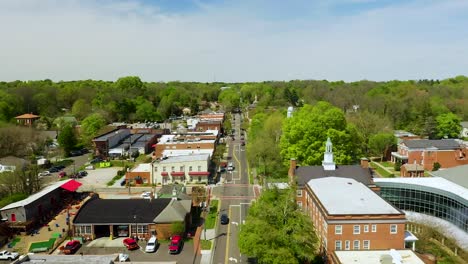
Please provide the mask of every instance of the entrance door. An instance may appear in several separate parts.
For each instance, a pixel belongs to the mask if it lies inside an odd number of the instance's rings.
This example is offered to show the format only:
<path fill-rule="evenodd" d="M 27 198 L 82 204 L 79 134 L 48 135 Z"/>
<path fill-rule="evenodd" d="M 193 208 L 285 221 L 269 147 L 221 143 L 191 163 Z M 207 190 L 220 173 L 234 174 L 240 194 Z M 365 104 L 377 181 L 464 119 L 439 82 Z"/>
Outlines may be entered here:
<path fill-rule="evenodd" d="M 16 222 L 16 214 L 11 214 L 11 222 Z"/>

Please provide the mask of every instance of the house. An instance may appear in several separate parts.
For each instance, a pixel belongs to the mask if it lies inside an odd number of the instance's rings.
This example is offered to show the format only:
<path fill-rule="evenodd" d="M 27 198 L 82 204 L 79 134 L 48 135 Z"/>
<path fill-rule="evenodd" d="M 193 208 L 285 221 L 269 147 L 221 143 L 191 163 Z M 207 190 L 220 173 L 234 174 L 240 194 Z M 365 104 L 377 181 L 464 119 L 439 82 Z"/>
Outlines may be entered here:
<path fill-rule="evenodd" d="M 74 180 L 70 179 L 65 181 L 60 181 L 48 186 L 36 193 L 23 200 L 12 203 L 0 209 L 1 218 L 7 220 L 10 228 L 26 232 L 32 228 L 39 224 L 46 223 L 49 218 L 62 209 L 64 205 L 68 204 L 67 201 L 71 201 L 74 197 L 74 193 L 82 184 Z"/>
<path fill-rule="evenodd" d="M 190 182 L 195 183 L 207 183 L 210 174 L 209 170 L 210 160 L 210 154 L 195 154 L 193 155 L 188 155 L 169 157 L 162 159 L 157 159 L 153 161 L 153 179 L 156 184 L 162 183 L 162 185 L 176 183 L 183 183 L 185 184 Z"/>
<path fill-rule="evenodd" d="M 411 164 L 407 163 L 409 164 L 403 164 L 400 168 L 400 176 L 403 177 L 424 177 L 424 173 L 425 171 L 423 166 L 419 164 L 413 163 L 415 164 Z"/>
<path fill-rule="evenodd" d="M 460 134 L 460 138 L 468 138 L 468 121 L 465 121 L 460 123 L 462 127 L 461 133 Z"/>
<path fill-rule="evenodd" d="M 25 159 L 13 156 L 8 156 L 0 158 L 0 173 L 8 171 L 12 172 L 18 169 L 18 170 L 22 170 L 26 168 L 30 162 Z"/>
<path fill-rule="evenodd" d="M 304 197 L 307 204 L 302 206 L 305 213 L 311 217 L 320 241 L 320 248 L 322 252 L 328 259 L 332 259 L 333 251 L 348 250 L 374 250 L 405 249 L 405 227 L 406 219 L 404 213 L 380 197 L 366 185 L 351 178 L 331 177 L 325 177 L 310 180 L 306 185 Z"/>
<path fill-rule="evenodd" d="M 290 179 L 290 183 L 294 183 L 297 184 L 297 202 L 301 205 L 306 204 L 305 198 L 305 189 L 306 185 L 311 179 L 315 179 L 329 177 L 338 177 L 351 178 L 361 183 L 378 192 L 378 188 L 373 181 L 373 174 L 372 170 L 368 165 L 368 159 L 363 158 L 360 165 L 336 165 L 334 162 L 332 144 L 331 140 L 329 138 L 326 143 L 326 150 L 324 154 L 324 160 L 321 166 L 297 166 L 297 162 L 295 159 L 291 159 L 288 174 Z"/>
<path fill-rule="evenodd" d="M 126 177 L 126 182 L 130 183 L 130 182 L 137 185 L 144 184 L 148 184 L 152 182 L 152 176 L 151 172 L 152 168 L 152 164 L 150 163 L 141 163 L 143 164 L 138 164 L 138 166 L 134 168 L 130 171 L 126 172 L 125 179 Z"/>
<path fill-rule="evenodd" d="M 402 250 L 394 250 L 384 250 L 362 251 L 351 250 L 347 251 L 336 251 L 332 254 L 331 263 L 338 264 L 373 264 L 377 263 L 386 264 L 393 264 L 397 263 L 404 264 L 423 264 L 427 263 L 420 258 L 412 251 L 408 249 Z"/>
<path fill-rule="evenodd" d="M 419 164 L 423 166 L 425 170 L 431 171 L 434 167 L 434 163 L 439 163 L 442 168 L 448 168 L 466 164 L 468 164 L 468 146 L 459 140 L 451 139 L 434 140 L 422 139 L 416 139 L 412 140 L 404 140 L 398 144 L 398 148 L 397 152 L 392 152 L 391 157 L 391 162 L 401 162 L 401 164 Z"/>
<path fill-rule="evenodd" d="M 31 127 L 33 125 L 34 121 L 40 118 L 40 116 L 32 114 L 33 113 L 28 113 L 18 116 L 16 116 L 15 119 L 17 120 L 17 124 L 25 126 L 29 126 Z"/>
<path fill-rule="evenodd" d="M 73 232 L 75 236 L 81 236 L 89 239 L 93 239 L 101 237 L 137 237 L 141 239 L 148 239 L 154 235 L 161 239 L 168 239 L 172 234 L 171 228 L 174 223 L 183 222 L 186 229 L 191 223 L 191 211 L 192 201 L 187 199 L 183 200 L 178 199 L 174 194 L 172 198 L 142 199 L 100 199 L 97 195 L 85 203 L 76 216 L 73 221 Z"/>

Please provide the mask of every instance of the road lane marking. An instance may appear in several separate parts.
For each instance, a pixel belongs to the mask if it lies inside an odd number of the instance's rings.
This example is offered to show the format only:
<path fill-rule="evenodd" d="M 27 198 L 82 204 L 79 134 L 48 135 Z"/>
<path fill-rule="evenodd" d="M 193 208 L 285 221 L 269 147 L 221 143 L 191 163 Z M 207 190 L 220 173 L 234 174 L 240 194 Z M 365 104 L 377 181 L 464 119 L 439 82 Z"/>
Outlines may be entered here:
<path fill-rule="evenodd" d="M 225 260 L 225 264 L 228 264 L 229 262 L 228 255 L 229 257 L 229 247 L 230 241 L 229 236 L 231 235 L 230 233 L 230 229 L 231 225 L 228 225 L 228 229 L 226 239 L 227 240 L 226 243 L 226 249 Z M 230 204 L 229 209 L 228 216 L 230 220 L 231 217 L 231 206 Z"/>

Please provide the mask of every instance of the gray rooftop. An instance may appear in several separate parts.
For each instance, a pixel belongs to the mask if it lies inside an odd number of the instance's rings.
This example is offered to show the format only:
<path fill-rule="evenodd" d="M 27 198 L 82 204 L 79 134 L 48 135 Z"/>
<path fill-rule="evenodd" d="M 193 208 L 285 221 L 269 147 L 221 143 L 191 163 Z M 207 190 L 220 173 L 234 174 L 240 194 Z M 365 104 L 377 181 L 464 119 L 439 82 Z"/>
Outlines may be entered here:
<path fill-rule="evenodd" d="M 182 222 L 184 221 L 186 216 L 190 211 L 191 206 L 193 201 L 189 200 L 175 200 L 173 199 L 165 209 L 158 215 L 156 217 L 153 221 L 155 223 L 169 223 L 175 222 L 177 221 Z"/>
<path fill-rule="evenodd" d="M 401 143 L 405 145 L 409 148 L 419 149 L 434 148 L 444 150 L 456 149 L 460 148 L 460 143 L 453 139 L 432 140 L 424 139 L 416 139 L 412 140 L 405 140 Z"/>
<path fill-rule="evenodd" d="M 365 185 L 353 179 L 336 177 L 327 177 L 325 178 L 313 179 L 308 182 L 309 187 L 310 187 L 327 211 L 329 215 L 376 215 L 385 214 L 397 215 L 404 214 L 390 204 Z"/>
<path fill-rule="evenodd" d="M 440 171 L 431 172 L 432 175 L 437 177 L 441 177 L 455 183 L 468 189 L 468 165 L 460 165 L 462 166 L 457 166 L 452 168 L 444 169 L 438 170 Z"/>
<path fill-rule="evenodd" d="M 359 165 L 337 165 L 335 170 L 327 171 L 323 169 L 323 166 L 303 166 L 296 168 L 295 173 L 297 177 L 297 181 L 299 186 L 304 186 L 309 180 L 327 177 L 336 177 L 351 178 L 366 185 L 373 185 L 372 175 L 372 171 L 368 168 L 367 169 L 363 168 Z"/>
<path fill-rule="evenodd" d="M 168 159 L 160 160 L 154 160 L 155 164 L 163 164 L 180 162 L 195 161 L 199 161 L 208 160 L 210 155 L 208 154 L 195 154 L 193 155 L 189 155 L 173 156 L 166 158 Z"/>
<path fill-rule="evenodd" d="M 464 121 L 460 123 L 463 128 L 468 128 L 468 121 Z"/>
<path fill-rule="evenodd" d="M 105 141 L 109 138 L 112 137 L 117 134 L 130 131 L 131 130 L 126 128 L 124 129 L 115 129 L 109 132 L 97 137 L 92 140 L 94 141 Z"/>

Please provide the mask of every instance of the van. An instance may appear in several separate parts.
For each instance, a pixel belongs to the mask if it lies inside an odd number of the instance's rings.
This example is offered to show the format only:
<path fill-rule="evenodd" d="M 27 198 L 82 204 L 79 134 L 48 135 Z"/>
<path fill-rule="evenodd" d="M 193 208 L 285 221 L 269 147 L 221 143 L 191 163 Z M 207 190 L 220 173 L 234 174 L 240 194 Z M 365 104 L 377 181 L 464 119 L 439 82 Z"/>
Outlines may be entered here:
<path fill-rule="evenodd" d="M 231 162 L 229 162 L 227 168 L 228 171 L 233 171 L 234 169 L 233 163 Z"/>
<path fill-rule="evenodd" d="M 157 236 L 153 236 L 148 240 L 145 250 L 145 252 L 155 252 L 158 245 L 158 241 L 156 237 Z"/>

